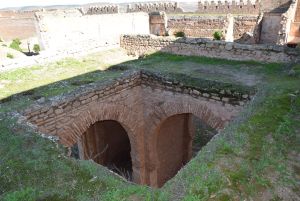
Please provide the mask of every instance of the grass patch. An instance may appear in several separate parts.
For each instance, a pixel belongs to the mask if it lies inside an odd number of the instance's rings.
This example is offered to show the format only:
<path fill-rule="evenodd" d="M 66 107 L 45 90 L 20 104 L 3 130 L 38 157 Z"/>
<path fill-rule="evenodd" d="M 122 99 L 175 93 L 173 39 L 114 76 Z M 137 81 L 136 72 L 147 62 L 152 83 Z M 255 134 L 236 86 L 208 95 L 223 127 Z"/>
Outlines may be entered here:
<path fill-rule="evenodd" d="M 273 189 L 279 186 L 291 187 L 297 190 L 297 183 L 295 173 L 289 165 L 289 153 L 294 152 L 299 153 L 300 107 L 300 96 L 299 91 L 300 81 L 297 76 L 289 77 L 284 66 L 280 64 L 263 64 L 253 61 L 247 62 L 184 56 L 157 53 L 138 60 L 124 62 L 120 64 L 105 60 L 105 55 L 94 55 L 80 60 L 72 59 L 67 59 L 44 66 L 36 66 L 0 74 L 0 85 L 5 86 L 1 88 L 0 121 L 0 199 L 7 200 L 105 200 L 179 200 L 194 201 L 209 200 L 242 200 L 255 198 L 267 189 Z M 255 85 L 258 92 L 253 102 L 249 104 L 238 119 L 210 142 L 178 175 L 167 183 L 163 188 L 155 190 L 147 187 L 128 184 L 111 174 L 104 168 L 89 161 L 80 161 L 71 159 L 65 156 L 65 149 L 36 134 L 28 128 L 19 125 L 9 112 L 13 112 L 25 108 L 35 100 L 42 97 L 48 98 L 75 90 L 82 85 L 94 82 L 102 82 L 119 77 L 125 70 L 145 69 L 163 73 L 194 86 L 216 87 L 219 82 L 223 83 L 220 87 L 227 86 L 229 90 L 235 87 L 241 89 L 250 90 L 249 86 L 245 86 L 230 78 L 235 72 L 240 72 L 261 77 L 262 81 Z M 213 77 L 207 74 L 220 68 L 233 74 L 216 73 Z M 292 68 L 298 73 L 299 65 Z M 106 70 L 109 66 L 115 66 L 110 69 Z M 280 196 L 274 194 L 274 199 Z M 197 71 L 204 69 L 211 71 Z M 111 56 L 116 53 L 110 52 Z"/>

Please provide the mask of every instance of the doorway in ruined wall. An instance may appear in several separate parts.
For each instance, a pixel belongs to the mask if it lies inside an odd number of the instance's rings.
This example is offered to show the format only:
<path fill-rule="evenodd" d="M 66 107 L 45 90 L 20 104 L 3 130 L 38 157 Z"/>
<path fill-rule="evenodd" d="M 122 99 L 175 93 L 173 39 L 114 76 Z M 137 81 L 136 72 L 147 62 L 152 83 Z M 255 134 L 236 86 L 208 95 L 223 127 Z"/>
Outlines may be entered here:
<path fill-rule="evenodd" d="M 206 145 L 217 132 L 217 131 L 209 126 L 203 121 L 199 118 L 189 113 L 179 114 L 169 117 L 161 123 L 156 132 L 157 137 L 156 142 L 157 163 L 156 172 L 157 177 L 156 181 L 157 183 L 153 186 L 159 187 L 163 186 L 168 180 L 175 176 L 180 169 L 185 165 L 200 151 L 202 147 Z"/>
<path fill-rule="evenodd" d="M 97 163 L 107 167 L 109 169 L 126 178 L 127 180 L 132 181 L 132 162 L 130 153 L 131 151 L 131 147 L 129 138 L 127 132 L 119 122 L 111 120 L 97 122 L 89 127 L 77 144 L 79 157 L 81 159 L 87 160 L 91 159 Z"/>

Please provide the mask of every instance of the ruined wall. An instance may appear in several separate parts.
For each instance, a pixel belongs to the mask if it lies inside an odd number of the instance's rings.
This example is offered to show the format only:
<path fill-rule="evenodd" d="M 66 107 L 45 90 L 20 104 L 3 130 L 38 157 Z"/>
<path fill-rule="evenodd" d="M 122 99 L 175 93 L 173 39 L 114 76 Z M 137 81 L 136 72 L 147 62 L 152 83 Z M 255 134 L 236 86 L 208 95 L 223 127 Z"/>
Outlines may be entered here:
<path fill-rule="evenodd" d="M 69 50 L 81 48 L 92 48 L 96 46 L 103 46 L 119 44 L 120 35 L 128 33 L 133 34 L 149 34 L 149 16 L 145 13 L 123 13 L 117 14 L 95 15 L 84 15 L 78 10 L 74 9 L 72 10 L 56 11 L 38 12 L 37 14 L 38 24 L 41 42 L 45 49 L 51 49 L 55 50 L 62 49 Z"/>
<path fill-rule="evenodd" d="M 183 12 L 183 10 L 182 9 L 178 7 L 178 3 L 176 2 L 157 2 L 155 3 L 143 3 L 129 4 L 127 8 L 127 12 L 145 12 L 149 13 L 152 12 L 163 11 L 167 13 L 172 13 Z"/>
<path fill-rule="evenodd" d="M 215 31 L 224 31 L 227 29 L 228 23 L 227 17 L 216 17 L 196 16 L 172 16 L 168 18 L 168 23 L 167 29 L 169 30 L 169 34 L 172 35 L 176 33 L 177 32 L 184 32 L 186 36 L 191 37 L 195 37 L 212 38 Z"/>
<path fill-rule="evenodd" d="M 110 120 L 117 121 L 123 126 L 127 133 L 130 140 L 133 172 L 133 180 L 138 183 L 143 184 L 148 184 L 152 186 L 157 186 L 157 154 L 156 150 L 157 138 L 157 128 L 164 120 L 173 115 L 185 113 L 192 113 L 207 124 L 215 129 L 219 130 L 240 111 L 241 105 L 250 100 L 250 92 L 243 92 L 219 89 L 220 93 L 208 88 L 204 89 L 186 86 L 178 81 L 172 81 L 154 74 L 141 71 L 123 77 L 116 80 L 92 85 L 82 88 L 67 96 L 57 97 L 51 101 L 41 104 L 37 103 L 26 110 L 23 114 L 29 122 L 37 126 L 38 130 L 43 133 L 49 135 L 59 137 L 59 142 L 69 147 L 77 143 L 90 126 L 99 121 Z"/>
<path fill-rule="evenodd" d="M 282 24 L 284 28 L 285 26 L 287 30 L 289 30 L 290 31 L 285 33 L 288 35 L 287 43 L 298 44 L 300 43 L 300 1 L 298 0 L 297 7 L 296 4 L 297 1 L 296 0 L 287 12 L 285 17 L 285 15 L 282 16 Z M 280 44 L 285 38 L 284 34 L 283 33 L 283 37 L 279 39 L 278 43 Z M 294 10 L 295 8 L 295 12 Z M 293 14 L 294 13 L 296 14 Z"/>
<path fill-rule="evenodd" d="M 166 27 L 167 25 L 167 17 L 165 13 L 166 12 L 154 12 L 149 14 L 150 20 L 150 33 L 159 36 L 165 36 L 167 33 Z"/>
<path fill-rule="evenodd" d="M 218 58 L 230 59 L 235 60 L 252 60 L 264 62 L 291 62 L 300 61 L 300 57 L 298 53 L 295 49 L 289 48 L 283 46 L 257 45 L 249 45 L 234 43 L 219 41 L 212 41 L 207 39 L 193 38 L 156 37 L 147 35 L 143 36 L 134 36 L 126 35 L 121 37 L 121 47 L 127 50 L 129 54 L 144 54 L 147 52 L 159 51 L 176 54 L 183 55 L 205 56 L 209 57 Z"/>
<path fill-rule="evenodd" d="M 280 26 L 281 18 L 281 14 L 279 13 L 265 13 L 262 22 L 262 27 L 260 39 L 260 43 L 265 44 L 276 44 L 278 39 L 280 29 L 281 25 Z"/>
<path fill-rule="evenodd" d="M 222 31 L 225 36 L 229 32 L 230 18 L 232 16 L 218 16 L 214 17 L 206 16 L 172 16 L 168 18 L 167 29 L 170 35 L 174 35 L 177 32 L 184 32 L 187 37 L 211 38 L 213 38 L 214 32 L 218 31 Z M 233 35 L 229 37 L 235 40 L 239 39 L 247 32 L 251 33 L 255 32 L 257 26 L 258 18 L 257 16 L 237 16 L 233 17 L 232 34 Z"/>
<path fill-rule="evenodd" d="M 35 27 L 35 23 L 34 12 L 26 12 L 6 11 L 0 11 L 0 38 L 6 41 L 9 41 L 16 38 L 22 39 L 26 39 L 37 36 L 37 32 Z"/>
<path fill-rule="evenodd" d="M 234 24 L 233 29 L 234 40 L 240 39 L 244 34 L 244 33 L 248 32 L 254 34 L 255 31 L 257 27 L 258 23 L 258 17 L 254 16 L 253 17 L 247 16 L 240 16 L 238 17 L 234 17 Z"/>
<path fill-rule="evenodd" d="M 198 4 L 198 11 L 196 12 L 203 14 L 230 14 L 228 13 L 235 14 L 247 14 L 258 15 L 260 11 L 260 5 L 258 1 L 254 2 L 252 2 L 249 0 L 245 1 L 247 2 L 242 1 L 232 0 L 232 2 L 224 1 L 226 2 L 216 1 L 203 1 L 205 2 L 199 1 Z"/>

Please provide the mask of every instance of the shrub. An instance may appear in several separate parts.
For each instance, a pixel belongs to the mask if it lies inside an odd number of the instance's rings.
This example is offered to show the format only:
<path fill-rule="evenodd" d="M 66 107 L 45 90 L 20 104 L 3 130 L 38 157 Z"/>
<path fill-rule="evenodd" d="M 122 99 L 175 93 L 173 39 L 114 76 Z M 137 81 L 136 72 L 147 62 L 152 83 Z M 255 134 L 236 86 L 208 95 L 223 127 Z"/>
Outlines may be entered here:
<path fill-rule="evenodd" d="M 14 55 L 9 53 L 7 53 L 6 57 L 12 59 L 14 58 Z"/>
<path fill-rule="evenodd" d="M 178 31 L 180 32 L 176 32 L 174 35 L 177 37 L 185 37 L 185 33 L 182 31 Z"/>
<path fill-rule="evenodd" d="M 18 51 L 22 51 L 21 47 L 20 49 L 21 41 L 18 39 L 14 39 L 11 43 L 9 47 Z"/>
<path fill-rule="evenodd" d="M 220 39 L 224 36 L 223 35 L 221 31 L 217 31 L 215 32 L 214 32 L 213 36 L 214 40 L 222 40 Z"/>
<path fill-rule="evenodd" d="M 40 51 L 40 46 L 38 44 L 34 44 L 33 50 L 35 53 L 39 53 Z"/>

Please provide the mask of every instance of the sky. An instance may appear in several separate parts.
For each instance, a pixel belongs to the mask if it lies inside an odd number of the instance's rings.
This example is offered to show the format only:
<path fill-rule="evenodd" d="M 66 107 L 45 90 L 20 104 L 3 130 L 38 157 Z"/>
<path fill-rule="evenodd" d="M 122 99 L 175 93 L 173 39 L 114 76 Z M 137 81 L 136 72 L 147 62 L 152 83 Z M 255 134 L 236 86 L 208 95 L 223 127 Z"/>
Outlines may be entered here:
<path fill-rule="evenodd" d="M 99 2 L 121 3 L 128 2 L 134 2 L 153 1 L 157 1 L 155 2 L 161 1 L 159 0 L 0 0 L 0 8 L 14 7 L 33 6 L 38 6 L 57 5 L 72 5 L 76 4 L 76 5 Z M 188 2 L 197 2 L 198 0 L 160 0 L 162 1 L 169 1 Z M 216 1 L 226 1 L 224 0 L 213 0 Z M 230 2 L 233 0 L 226 0 Z M 207 0 L 210 1 L 214 1 L 212 0 Z M 201 0 L 199 1 L 203 1 L 205 0 Z M 254 1 L 256 0 L 252 0 L 250 1 Z M 235 0 L 238 1 L 240 0 Z M 248 0 L 243 0 L 246 1 Z"/>
<path fill-rule="evenodd" d="M 98 2 L 108 2 L 112 3 L 131 2 L 150 1 L 156 1 L 154 0 L 0 0 L 0 8 L 13 7 L 33 6 L 38 6 L 55 5 L 82 4 Z M 194 0 L 190 0 L 188 1 L 192 1 Z M 158 1 L 160 0 L 155 0 Z"/>

